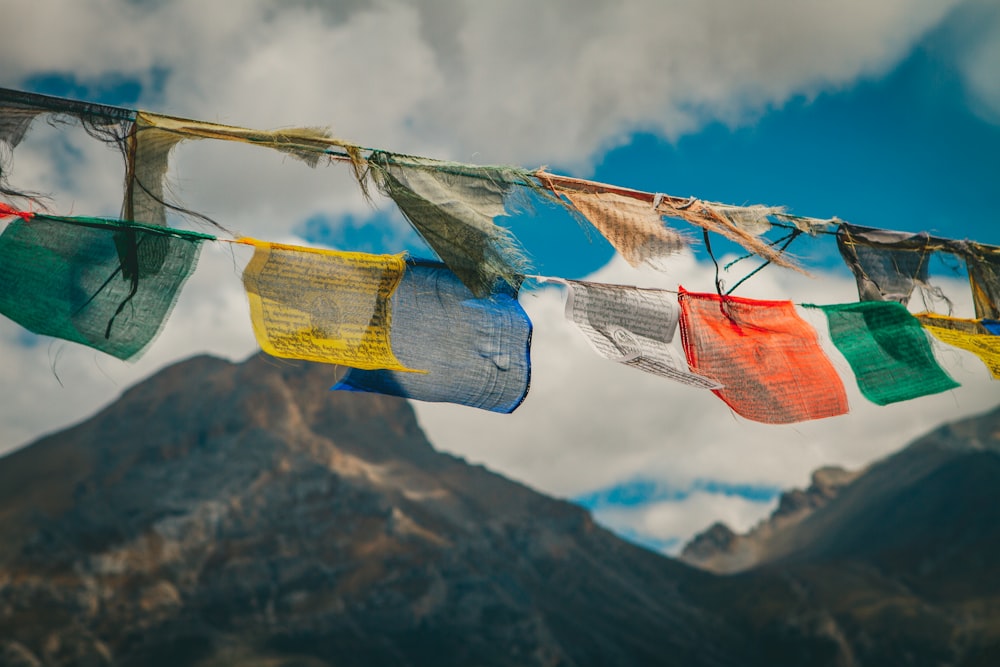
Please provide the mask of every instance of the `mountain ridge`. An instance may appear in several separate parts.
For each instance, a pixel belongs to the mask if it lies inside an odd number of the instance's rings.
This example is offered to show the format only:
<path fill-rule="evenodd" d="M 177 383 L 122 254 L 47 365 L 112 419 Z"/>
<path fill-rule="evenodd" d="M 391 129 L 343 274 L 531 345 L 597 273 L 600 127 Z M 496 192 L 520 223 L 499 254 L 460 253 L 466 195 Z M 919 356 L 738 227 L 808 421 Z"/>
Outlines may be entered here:
<path fill-rule="evenodd" d="M 653 660 L 665 650 L 699 664 L 735 664 L 732 652 L 708 645 L 708 636 L 731 636 L 733 646 L 743 643 L 716 614 L 687 601 L 676 582 L 701 574 L 624 542 L 595 525 L 587 512 L 431 448 L 405 400 L 330 391 L 330 367 L 280 362 L 258 355 L 240 365 L 201 356 L 164 370 L 123 393 L 119 401 L 84 422 L 0 460 L 0 534 L 6 547 L 0 559 L 0 637 L 46 664 L 212 664 L 234 650 L 245 660 L 310 660 L 319 664 L 629 664 Z"/>
<path fill-rule="evenodd" d="M 750 665 L 892 665 L 977 667 L 1000 664 L 1000 582 L 994 562 L 1000 543 L 1000 410 L 938 429 L 864 471 L 818 470 L 809 489 L 785 493 L 761 559 L 724 577 L 628 544 L 595 524 L 589 512 L 432 448 L 408 403 L 393 397 L 330 391 L 332 367 L 253 356 L 241 364 L 200 356 L 159 371 L 91 418 L 0 459 L 0 665 L 56 667 L 87 665 L 306 667 L 370 665 Z"/>

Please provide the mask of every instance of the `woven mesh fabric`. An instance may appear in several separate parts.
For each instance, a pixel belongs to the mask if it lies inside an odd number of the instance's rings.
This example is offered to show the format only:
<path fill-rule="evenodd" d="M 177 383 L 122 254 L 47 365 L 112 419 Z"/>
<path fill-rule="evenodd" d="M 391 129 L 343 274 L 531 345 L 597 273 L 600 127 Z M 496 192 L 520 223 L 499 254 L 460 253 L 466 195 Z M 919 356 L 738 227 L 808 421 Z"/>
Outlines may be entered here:
<path fill-rule="evenodd" d="M 939 340 L 949 345 L 968 351 L 979 357 L 989 370 L 993 379 L 1000 379 L 1000 336 L 991 333 L 990 328 L 981 321 L 948 317 L 929 313 L 920 313 L 915 316 L 926 329 Z"/>
<path fill-rule="evenodd" d="M 520 405 L 527 393 L 530 377 L 530 343 L 532 327 L 513 290 L 505 287 L 484 298 L 476 299 L 451 270 L 437 263 L 415 263 L 409 265 L 392 299 L 393 327 L 392 347 L 397 357 L 408 367 L 428 370 L 426 374 L 351 369 L 332 389 L 380 393 L 424 401 L 456 403 L 501 413 L 510 413 Z"/>
<path fill-rule="evenodd" d="M 829 417 L 847 413 L 848 407 L 844 387 L 832 364 L 820 348 L 815 330 L 797 315 L 791 301 L 759 301 L 735 297 L 690 293 L 681 288 L 679 297 L 682 342 L 692 371 L 714 379 L 725 386 L 713 391 L 739 414 L 754 421 L 777 424 Z"/>
<path fill-rule="evenodd" d="M 960 386 L 937 364 L 926 333 L 920 323 L 900 304 L 892 302 L 860 302 L 837 305 L 811 306 L 822 310 L 827 316 L 832 341 L 851 366 L 862 394 L 874 404 L 885 405 L 945 391 Z"/>
<path fill-rule="evenodd" d="M 389 339 L 391 322 L 390 299 L 404 272 L 404 261 L 400 256 L 342 252 L 276 244 L 249 239 L 244 240 L 255 247 L 255 255 L 244 271 L 243 278 L 249 301 L 254 334 L 263 351 L 273 356 L 310 360 L 359 368 L 407 370 L 393 354 Z"/>
<path fill-rule="evenodd" d="M 844 260 L 855 275 L 860 299 L 864 301 L 895 301 L 906 305 L 916 284 L 926 284 L 928 278 L 929 240 L 926 234 L 911 234 L 853 226 L 844 223 L 838 228 L 837 237 L 838 246 Z"/>
<path fill-rule="evenodd" d="M 122 359 L 134 358 L 154 339 L 172 308 L 181 287 L 196 266 L 201 241 L 212 237 L 206 235 L 95 219 L 36 216 L 29 220 L 18 219 L 11 223 L 0 237 L 0 312 L 34 333 L 52 336 L 84 344 Z"/>

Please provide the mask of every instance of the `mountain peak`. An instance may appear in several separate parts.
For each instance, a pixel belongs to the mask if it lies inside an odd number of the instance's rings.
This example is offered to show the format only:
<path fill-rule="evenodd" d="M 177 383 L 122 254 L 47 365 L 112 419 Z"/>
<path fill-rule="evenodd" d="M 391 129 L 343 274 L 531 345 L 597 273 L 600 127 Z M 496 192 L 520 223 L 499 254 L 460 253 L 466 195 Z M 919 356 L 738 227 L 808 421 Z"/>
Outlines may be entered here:
<path fill-rule="evenodd" d="M 328 390 L 336 378 L 332 366 L 287 363 L 257 354 L 241 364 L 199 356 L 161 371 L 88 420 L 0 459 L 0 637 L 17 636 L 17 646 L 0 644 L 0 655 L 32 656 L 43 664 L 217 664 L 236 645 L 240 663 L 293 655 L 304 664 L 649 664 L 664 649 L 693 661 L 710 635 L 729 633 L 721 620 L 685 600 L 676 582 L 698 572 L 628 544 L 596 526 L 586 511 L 432 449 L 406 400 Z M 708 652 L 709 663 L 732 664 L 715 648 Z M 662 627 L 688 628 L 664 641 Z"/>

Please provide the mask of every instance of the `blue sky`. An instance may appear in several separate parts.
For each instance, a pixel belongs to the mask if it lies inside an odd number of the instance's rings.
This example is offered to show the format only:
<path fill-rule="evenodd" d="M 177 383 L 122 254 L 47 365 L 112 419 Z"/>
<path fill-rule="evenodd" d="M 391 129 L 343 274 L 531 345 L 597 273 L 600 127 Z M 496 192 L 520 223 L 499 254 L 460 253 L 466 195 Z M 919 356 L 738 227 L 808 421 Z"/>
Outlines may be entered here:
<path fill-rule="evenodd" d="M 54 24 L 43 7 L 9 7 L 20 28 L 0 45 L 0 85 L 253 127 L 331 126 L 337 135 L 363 145 L 466 162 L 520 164 L 643 190 L 736 204 L 784 205 L 797 214 L 1000 244 L 992 199 L 1000 172 L 1000 9 L 988 0 L 792 3 L 593 1 L 585 11 L 565 2 L 482 4 L 458 0 L 415 6 L 393 0 L 337 4 L 250 1 L 238 16 L 186 0 L 161 5 L 92 0 L 62 4 L 62 20 Z M 949 369 L 967 386 L 946 395 L 876 410 L 852 394 L 852 415 L 802 427 L 764 428 L 736 419 L 720 401 L 598 361 L 561 318 L 561 297 L 556 289 L 533 290 L 521 297 L 536 323 L 534 385 L 523 408 L 506 420 L 460 408 L 418 405 L 418 416 L 434 443 L 554 494 L 577 499 L 620 533 L 658 549 L 676 550 L 693 532 L 720 518 L 743 530 L 773 507 L 780 489 L 806 484 L 810 470 L 825 464 L 862 466 L 940 421 L 985 408 L 1000 396 L 973 358 L 946 353 Z M 238 359 L 254 350 L 239 279 L 241 254 L 209 250 L 161 337 L 141 362 L 122 365 L 75 346 L 30 338 L 9 322 L 0 322 L 0 345 L 7 365 L 0 373 L 0 452 L 86 416 L 129 384 L 169 362 L 203 351 Z M 200 142 L 176 149 L 172 187 L 184 202 L 240 232 L 270 240 L 312 243 L 362 251 L 429 253 L 388 201 L 368 206 L 341 165 L 313 170 L 257 149 Z M 664 275 L 627 268 L 596 232 L 585 233 L 568 214 L 541 204 L 507 220 L 541 274 L 698 290 L 711 290 L 711 266 L 700 243 Z M 79 132 L 38 123 L 14 157 L 14 179 L 51 192 L 57 213 L 113 214 L 119 209 L 120 159 Z M 798 240 L 792 249 L 819 281 L 770 268 L 748 283 L 745 295 L 819 302 L 852 299 L 852 282 L 829 237 Z M 715 254 L 732 256 L 740 250 L 714 238 Z M 757 264 L 748 260 L 726 278 L 729 285 Z M 29 36 L 49 34 L 45 50 Z M 962 301 L 961 280 L 947 284 Z"/>

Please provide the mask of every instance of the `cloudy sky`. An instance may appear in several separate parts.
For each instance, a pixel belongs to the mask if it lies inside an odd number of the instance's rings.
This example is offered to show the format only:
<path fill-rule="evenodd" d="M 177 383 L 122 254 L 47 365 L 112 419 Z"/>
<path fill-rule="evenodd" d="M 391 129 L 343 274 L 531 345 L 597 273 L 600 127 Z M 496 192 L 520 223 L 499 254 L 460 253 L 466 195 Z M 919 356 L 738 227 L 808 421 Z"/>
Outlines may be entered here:
<path fill-rule="evenodd" d="M 990 0 L 782 0 L 474 2 L 457 0 L 320 2 L 249 0 L 235 13 L 221 3 L 86 0 L 40 3 L 0 0 L 7 30 L 0 44 L 0 85 L 250 127 L 328 126 L 341 138 L 361 145 L 464 162 L 537 167 L 639 189 L 730 203 L 787 205 L 793 213 L 1000 244 L 993 194 L 1000 171 L 1000 6 Z M 779 489 L 807 484 L 810 471 L 822 465 L 863 466 L 940 422 L 996 405 L 1000 392 L 976 358 L 942 346 L 938 356 L 962 388 L 890 407 L 871 406 L 858 394 L 846 363 L 822 337 L 847 384 L 852 414 L 805 425 L 766 426 L 741 420 L 716 397 L 595 358 L 580 335 L 564 322 L 558 288 L 525 291 L 520 298 L 536 325 L 532 391 L 518 412 L 507 417 L 444 404 L 415 406 L 432 442 L 545 491 L 585 503 L 608 525 L 655 548 L 672 551 L 715 519 L 744 530 L 773 508 Z M 242 249 L 209 245 L 163 333 L 140 361 L 127 364 L 77 345 L 35 337 L 4 318 L 0 326 L 0 453 L 83 418 L 156 368 L 201 351 L 241 360 L 255 349 L 239 275 L 249 255 Z M 170 179 L 176 198 L 246 236 L 375 252 L 427 252 L 388 201 L 365 204 L 346 166 L 335 164 L 314 169 L 279 154 L 245 145 L 195 142 L 176 149 Z M 63 214 L 116 215 L 121 204 L 121 156 L 75 128 L 36 123 L 13 157 L 13 183 L 51 194 L 50 209 Z M 544 206 L 509 221 L 541 274 L 710 292 L 714 274 L 703 247 L 672 261 L 664 273 L 631 269 L 600 238 Z M 812 278 L 772 267 L 739 288 L 741 296 L 823 303 L 857 300 L 854 284 L 827 237 L 794 247 Z M 961 316 L 971 316 L 967 286 L 944 265 L 939 279 Z M 752 267 L 743 262 L 724 278 L 731 284 Z M 802 311 L 822 332 L 826 322 Z"/>

